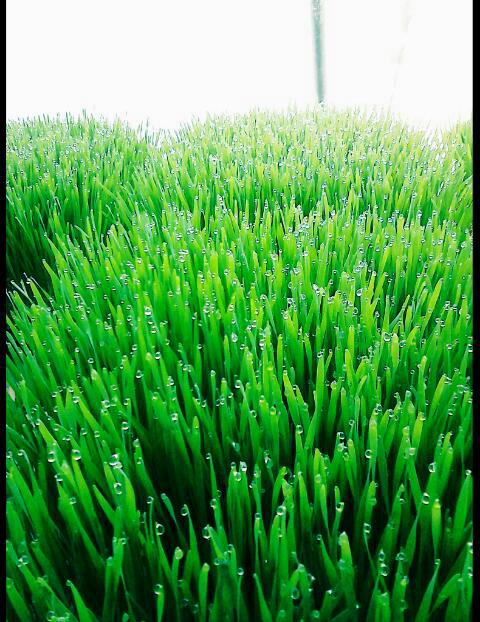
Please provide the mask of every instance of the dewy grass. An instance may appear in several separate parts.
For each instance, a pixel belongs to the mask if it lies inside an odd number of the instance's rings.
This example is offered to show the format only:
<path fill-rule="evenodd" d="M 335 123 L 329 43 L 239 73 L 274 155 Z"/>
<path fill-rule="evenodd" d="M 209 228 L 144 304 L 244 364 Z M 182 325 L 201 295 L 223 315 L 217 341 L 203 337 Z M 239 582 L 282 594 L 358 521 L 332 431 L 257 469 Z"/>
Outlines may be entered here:
<path fill-rule="evenodd" d="M 233 620 L 413 621 L 470 619 L 472 592 L 472 424 L 471 416 L 472 286 L 471 134 L 469 126 L 459 126 L 432 142 L 387 119 L 321 112 L 275 116 L 258 113 L 232 120 L 212 119 L 158 140 L 143 140 L 123 128 L 105 129 L 89 118 L 76 122 L 33 122 L 7 127 L 8 264 L 14 281 L 8 319 L 7 398 L 7 587 L 9 620 L 134 621 Z M 115 153 L 104 165 L 113 167 L 118 158 L 125 172 L 102 173 L 102 154 Z M 75 142 L 78 148 L 59 158 L 57 146 Z"/>
<path fill-rule="evenodd" d="M 119 123 L 110 126 L 104 122 L 89 118 L 75 119 L 68 116 L 65 121 L 45 119 L 13 122 L 8 125 L 7 138 L 7 252 L 7 276 L 18 282 L 26 275 L 43 280 L 42 260 L 51 256 L 49 239 L 55 240 L 57 235 L 77 237 L 79 229 L 84 230 L 90 217 L 93 229 L 103 232 L 111 225 L 123 202 L 130 197 L 132 182 L 136 174 L 148 165 L 157 138 L 149 133 L 141 135 Z"/>

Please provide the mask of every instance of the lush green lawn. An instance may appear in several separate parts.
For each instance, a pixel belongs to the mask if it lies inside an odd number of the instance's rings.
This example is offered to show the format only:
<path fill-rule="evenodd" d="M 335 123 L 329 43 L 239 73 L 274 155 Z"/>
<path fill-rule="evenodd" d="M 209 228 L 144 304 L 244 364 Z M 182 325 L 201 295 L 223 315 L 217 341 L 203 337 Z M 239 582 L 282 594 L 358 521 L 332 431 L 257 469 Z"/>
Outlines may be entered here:
<path fill-rule="evenodd" d="M 176 134 L 152 136 L 89 119 L 37 120 L 7 126 L 7 269 L 12 284 L 8 318 L 7 400 L 7 583 L 9 619 L 93 621 L 274 620 L 373 621 L 469 620 L 472 594 L 471 360 L 472 342 L 472 159 L 470 126 L 462 125 L 432 141 L 388 119 L 321 112 L 275 116 L 258 113 L 232 120 L 216 119 L 186 127 Z"/>

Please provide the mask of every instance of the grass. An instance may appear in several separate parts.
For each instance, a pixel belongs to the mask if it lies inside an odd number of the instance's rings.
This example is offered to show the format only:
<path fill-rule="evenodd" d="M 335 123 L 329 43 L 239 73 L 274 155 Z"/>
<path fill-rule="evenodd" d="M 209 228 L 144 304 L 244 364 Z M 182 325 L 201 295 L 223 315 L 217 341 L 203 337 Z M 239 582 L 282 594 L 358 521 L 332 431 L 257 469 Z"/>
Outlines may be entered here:
<path fill-rule="evenodd" d="M 233 620 L 411 621 L 471 619 L 472 590 L 472 263 L 471 126 L 461 125 L 432 140 L 386 118 L 320 111 L 212 119 L 166 136 L 140 135 L 118 124 L 111 128 L 90 118 L 28 121 L 7 126 L 7 264 L 12 285 L 8 318 L 7 397 L 7 611 L 9 620 L 133 621 Z"/>
<path fill-rule="evenodd" d="M 146 132 L 138 133 L 120 123 L 110 125 L 97 119 L 68 117 L 63 121 L 44 118 L 9 123 L 7 135 L 7 228 L 8 232 L 6 260 L 8 278 L 19 283 L 26 274 L 44 282 L 42 260 L 52 258 L 49 241 L 68 235 L 76 239 L 89 223 L 96 230 L 103 232 L 113 223 L 124 202 L 131 196 L 131 186 L 136 175 L 145 169 L 154 153 L 152 148 L 158 138 Z"/>

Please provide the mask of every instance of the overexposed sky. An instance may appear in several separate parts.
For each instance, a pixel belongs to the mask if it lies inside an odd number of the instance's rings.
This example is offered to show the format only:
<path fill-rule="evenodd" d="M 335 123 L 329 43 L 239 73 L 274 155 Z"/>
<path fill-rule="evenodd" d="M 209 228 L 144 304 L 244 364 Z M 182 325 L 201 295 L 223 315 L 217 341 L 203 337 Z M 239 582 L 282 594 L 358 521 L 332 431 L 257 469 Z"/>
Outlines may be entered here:
<path fill-rule="evenodd" d="M 472 113 L 473 39 L 472 0 L 327 0 L 325 4 L 326 96 L 330 102 L 339 105 L 389 106 L 392 110 L 413 123 L 435 126 L 447 125 L 456 120 L 470 118 Z"/>
<path fill-rule="evenodd" d="M 171 128 L 207 113 L 242 113 L 252 108 L 281 109 L 293 104 L 300 108 L 314 105 L 316 94 L 310 0 L 7 0 L 7 118 L 45 114 L 90 112 L 112 118 L 118 116 L 135 125 L 148 120 L 153 127 Z M 388 106 L 411 122 L 442 126 L 472 114 L 472 0 L 324 0 L 324 26 L 326 101 L 334 106 Z"/>

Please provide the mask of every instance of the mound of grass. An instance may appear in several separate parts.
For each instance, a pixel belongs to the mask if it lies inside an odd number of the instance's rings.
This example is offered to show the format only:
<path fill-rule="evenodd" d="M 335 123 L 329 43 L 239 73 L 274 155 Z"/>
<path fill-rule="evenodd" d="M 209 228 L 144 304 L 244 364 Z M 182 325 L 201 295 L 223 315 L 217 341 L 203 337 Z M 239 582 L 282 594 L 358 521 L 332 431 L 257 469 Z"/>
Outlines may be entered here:
<path fill-rule="evenodd" d="M 7 165 L 6 169 L 7 211 L 7 278 L 18 283 L 24 278 L 34 276 L 46 285 L 42 261 L 51 258 L 50 241 L 68 235 L 75 239 L 89 224 L 94 232 L 104 233 L 116 220 L 117 215 L 132 195 L 132 186 L 136 176 L 146 168 L 158 152 L 152 149 L 158 138 L 148 133 L 140 134 L 119 123 L 113 125 L 88 117 L 77 119 L 68 116 L 65 120 L 46 118 L 8 123 L 7 133 Z"/>
<path fill-rule="evenodd" d="M 388 119 L 321 112 L 272 116 L 260 113 L 232 120 L 214 119 L 161 138 L 142 138 L 120 126 L 109 130 L 92 120 L 26 123 L 8 127 L 7 182 L 10 271 L 17 276 L 8 319 L 7 398 L 7 586 L 9 619 L 92 622 L 175 620 L 346 621 L 469 620 L 472 595 L 471 357 L 472 343 L 472 219 L 470 127 L 460 126 L 433 141 Z M 76 142 L 77 150 L 58 158 L 57 146 Z"/>

